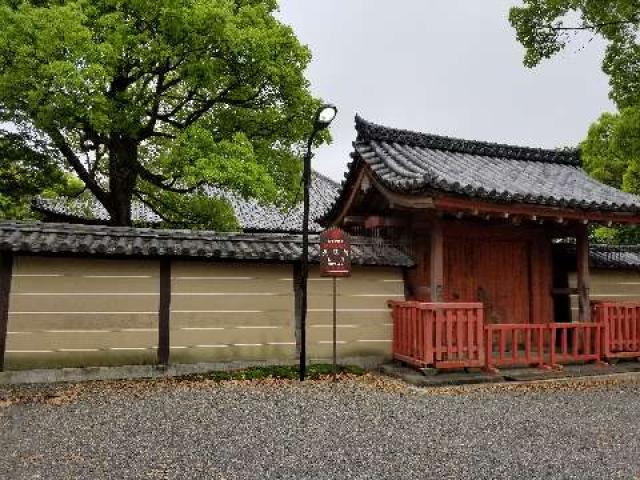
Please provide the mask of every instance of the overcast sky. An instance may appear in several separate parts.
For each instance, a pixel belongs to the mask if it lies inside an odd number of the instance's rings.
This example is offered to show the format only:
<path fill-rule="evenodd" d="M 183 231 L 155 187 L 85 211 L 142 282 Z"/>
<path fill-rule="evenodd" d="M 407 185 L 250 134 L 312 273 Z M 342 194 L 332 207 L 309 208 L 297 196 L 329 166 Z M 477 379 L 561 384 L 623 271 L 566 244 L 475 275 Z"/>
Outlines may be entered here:
<path fill-rule="evenodd" d="M 356 112 L 368 120 L 390 126 L 465 138 L 539 147 L 574 146 L 585 137 L 588 127 L 605 110 L 615 110 L 608 98 L 608 82 L 600 68 L 603 47 L 601 42 L 580 38 L 563 53 L 531 71 L 522 65 L 523 52 L 508 21 L 508 10 L 515 0 L 325 0 L 319 1 L 281 0 L 280 17 L 293 27 L 300 40 L 310 47 L 314 57 L 307 74 L 315 94 L 339 106 L 340 112 L 332 128 L 334 144 L 320 148 L 314 159 L 314 168 L 341 181 L 355 135 L 353 119 Z"/>

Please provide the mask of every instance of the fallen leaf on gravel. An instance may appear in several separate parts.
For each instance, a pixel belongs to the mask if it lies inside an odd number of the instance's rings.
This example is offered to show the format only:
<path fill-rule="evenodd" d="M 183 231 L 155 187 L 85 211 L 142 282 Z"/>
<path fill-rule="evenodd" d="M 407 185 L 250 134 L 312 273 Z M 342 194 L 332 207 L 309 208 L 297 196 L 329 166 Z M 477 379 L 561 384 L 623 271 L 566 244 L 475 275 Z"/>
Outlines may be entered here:
<path fill-rule="evenodd" d="M 553 391 L 586 391 L 598 389 L 604 389 L 611 390 L 621 386 L 632 385 L 640 383 L 640 376 L 634 375 L 632 376 L 627 375 L 623 376 L 613 376 L 598 378 L 589 377 L 579 378 L 550 380 L 531 382 L 483 384 L 444 387 L 422 388 L 416 388 L 421 394 L 437 396 L 442 395 L 449 395 L 454 396 L 472 394 L 503 393 L 523 393 Z"/>

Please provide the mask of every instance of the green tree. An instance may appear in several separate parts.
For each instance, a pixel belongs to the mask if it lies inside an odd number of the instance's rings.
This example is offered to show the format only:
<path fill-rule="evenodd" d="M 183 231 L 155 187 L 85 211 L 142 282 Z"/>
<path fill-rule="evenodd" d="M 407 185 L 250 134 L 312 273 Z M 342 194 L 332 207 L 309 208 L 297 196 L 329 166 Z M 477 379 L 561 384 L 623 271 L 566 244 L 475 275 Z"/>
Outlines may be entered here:
<path fill-rule="evenodd" d="M 586 139 L 581 146 L 584 168 L 593 176 L 602 182 L 631 193 L 640 195 L 640 105 L 622 109 L 620 113 L 605 113 L 590 128 Z M 613 228 L 599 228 L 595 230 L 596 240 L 608 243 L 640 243 L 640 228 L 632 226 Z"/>
<path fill-rule="evenodd" d="M 584 168 L 593 176 L 603 182 L 631 193 L 640 194 L 640 0 L 525 0 L 523 6 L 513 7 L 510 12 L 510 21 L 516 31 L 518 41 L 525 47 L 524 65 L 531 68 L 561 51 L 573 41 L 580 39 L 585 40 L 599 36 L 607 43 L 602 68 L 609 78 L 610 88 L 609 95 L 620 111 L 616 113 L 604 113 L 590 128 L 586 139 L 581 145 Z M 640 243 L 640 230 L 636 226 L 610 229 L 604 228 L 596 229 L 595 234 L 597 240 L 613 243 Z M 588 33 L 588 38 L 580 33 Z"/>
<path fill-rule="evenodd" d="M 222 199 L 208 198 L 201 189 L 205 185 L 219 185 L 266 202 L 291 203 L 300 173 L 299 153 L 317 102 L 311 95 L 304 71 L 311 57 L 308 49 L 300 44 L 291 29 L 276 19 L 277 0 L 0 0 L 0 121 L 18 130 L 23 146 L 29 145 L 35 155 L 47 151 L 53 161 L 70 170 L 107 210 L 114 225 L 131 225 L 131 204 L 136 199 L 147 204 L 169 223 L 187 222 L 214 228 L 235 228 L 231 207 Z"/>
<path fill-rule="evenodd" d="M 22 138 L 18 134 L 2 133 L 0 137 L 0 218 L 7 219 L 28 219 L 34 217 L 31 207 L 31 200 L 34 195 L 71 194 L 79 193 L 80 189 L 65 173 L 60 166 L 53 161 L 51 156 L 45 153 L 36 151 L 33 147 L 24 145 Z"/>
<path fill-rule="evenodd" d="M 524 0 L 523 5 L 511 8 L 509 18 L 516 31 L 517 39 L 526 49 L 524 63 L 527 67 L 537 66 L 542 60 L 550 58 L 568 46 L 574 38 L 580 38 L 580 31 L 603 38 L 607 45 L 601 69 L 609 76 L 611 89 L 610 96 L 620 109 L 640 103 L 640 46 L 638 42 L 640 31 L 640 0 Z"/>

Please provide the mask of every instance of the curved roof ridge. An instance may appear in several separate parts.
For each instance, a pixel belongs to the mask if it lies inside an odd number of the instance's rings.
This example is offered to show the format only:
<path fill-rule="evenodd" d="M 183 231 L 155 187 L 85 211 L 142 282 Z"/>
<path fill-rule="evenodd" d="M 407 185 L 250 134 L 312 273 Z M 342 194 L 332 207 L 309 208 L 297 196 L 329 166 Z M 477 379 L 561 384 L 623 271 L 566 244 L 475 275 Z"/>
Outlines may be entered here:
<path fill-rule="evenodd" d="M 580 153 L 579 149 L 545 149 L 504 144 L 473 140 L 469 140 L 388 127 L 367 121 L 360 116 L 356 114 L 355 121 L 358 142 L 377 141 L 404 144 L 419 147 L 485 156 L 499 157 L 508 159 L 562 164 L 577 166 L 581 165 Z"/>

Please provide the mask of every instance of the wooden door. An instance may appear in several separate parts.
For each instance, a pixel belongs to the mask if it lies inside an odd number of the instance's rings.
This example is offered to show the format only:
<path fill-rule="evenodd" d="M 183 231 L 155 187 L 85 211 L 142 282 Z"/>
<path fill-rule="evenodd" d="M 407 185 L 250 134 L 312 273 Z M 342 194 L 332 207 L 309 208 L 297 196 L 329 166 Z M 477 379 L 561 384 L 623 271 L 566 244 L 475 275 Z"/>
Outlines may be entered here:
<path fill-rule="evenodd" d="M 474 302 L 478 301 L 477 291 L 476 256 L 475 241 L 461 238 L 450 237 L 445 239 L 445 243 L 444 254 L 445 258 L 444 275 L 444 300 L 447 302 Z"/>
<path fill-rule="evenodd" d="M 529 257 L 528 253 L 529 247 L 528 242 L 519 240 L 509 241 L 491 240 L 477 244 L 477 252 L 476 274 L 479 296 L 485 305 L 487 323 L 528 323 L 530 319 Z"/>
<path fill-rule="evenodd" d="M 463 302 L 481 301 L 485 306 L 485 321 L 489 323 L 528 323 L 530 319 L 530 301 L 529 242 L 522 240 L 467 239 L 451 236 L 445 240 L 445 301 L 454 302 L 458 301 Z"/>

